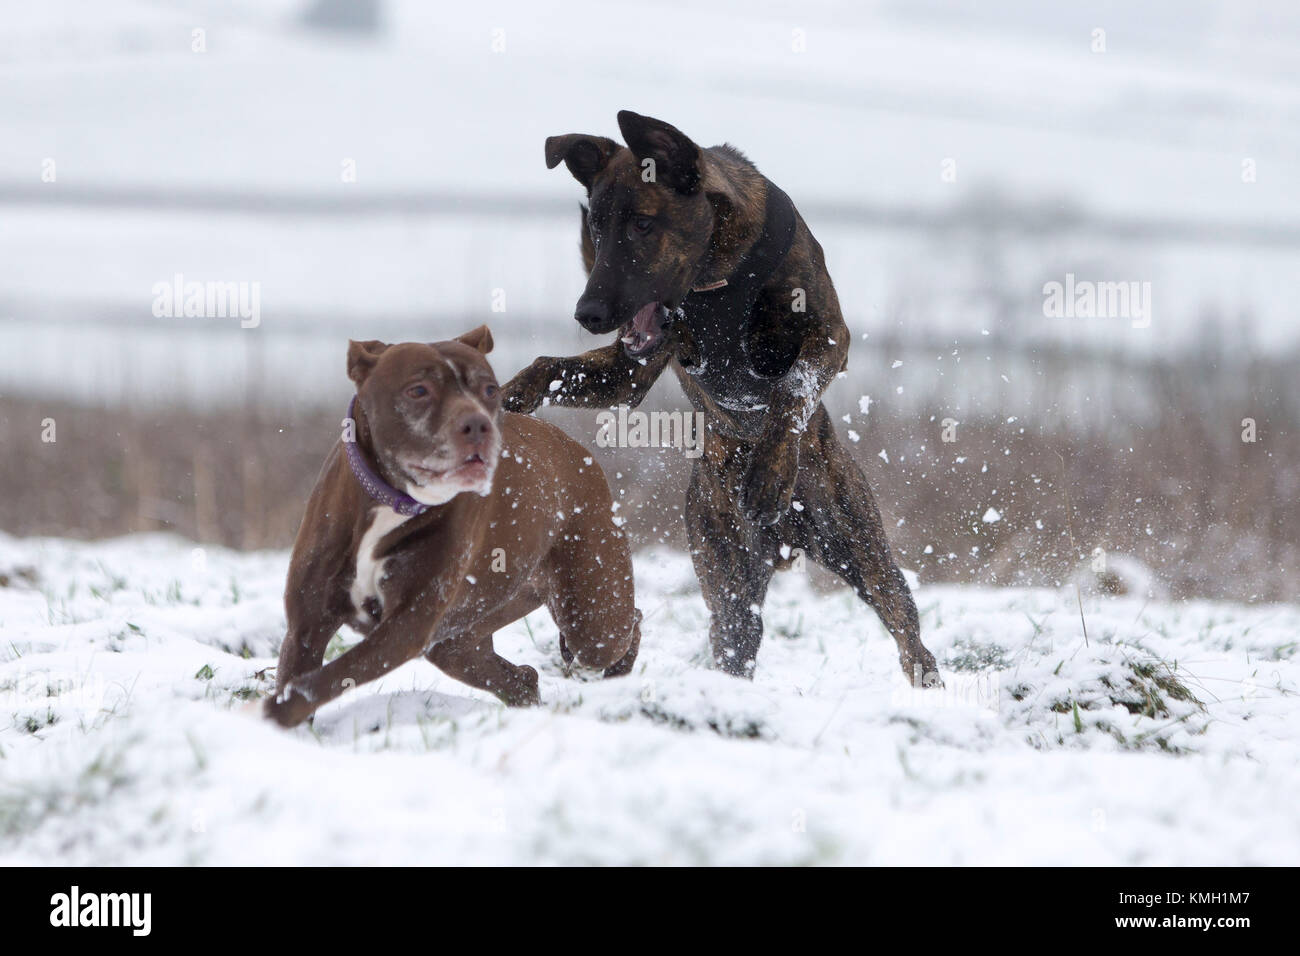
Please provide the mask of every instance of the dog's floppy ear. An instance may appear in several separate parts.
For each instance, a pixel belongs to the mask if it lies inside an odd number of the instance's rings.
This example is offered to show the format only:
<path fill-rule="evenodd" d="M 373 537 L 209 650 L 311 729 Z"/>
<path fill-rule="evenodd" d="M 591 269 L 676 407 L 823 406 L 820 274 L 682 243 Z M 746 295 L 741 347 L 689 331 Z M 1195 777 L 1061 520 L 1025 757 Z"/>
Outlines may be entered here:
<path fill-rule="evenodd" d="M 347 375 L 358 387 L 362 384 L 375 366 L 381 354 L 388 349 L 389 345 L 377 340 L 358 341 L 350 339 L 347 358 Z"/>
<path fill-rule="evenodd" d="M 693 194 L 699 187 L 701 179 L 701 155 L 699 147 L 676 128 L 659 120 L 625 110 L 618 112 L 618 123 L 625 141 L 638 160 L 653 159 L 654 180 L 685 195 Z"/>
<path fill-rule="evenodd" d="M 491 353 L 494 344 L 492 335 L 487 325 L 480 326 L 456 338 L 455 340 L 471 347 L 483 354 Z"/>
<path fill-rule="evenodd" d="M 592 182 L 597 174 L 604 169 L 615 152 L 621 148 L 620 144 L 608 138 L 583 134 L 566 134 L 547 138 L 545 144 L 545 158 L 548 169 L 553 169 L 563 160 L 573 176 L 590 192 Z"/>

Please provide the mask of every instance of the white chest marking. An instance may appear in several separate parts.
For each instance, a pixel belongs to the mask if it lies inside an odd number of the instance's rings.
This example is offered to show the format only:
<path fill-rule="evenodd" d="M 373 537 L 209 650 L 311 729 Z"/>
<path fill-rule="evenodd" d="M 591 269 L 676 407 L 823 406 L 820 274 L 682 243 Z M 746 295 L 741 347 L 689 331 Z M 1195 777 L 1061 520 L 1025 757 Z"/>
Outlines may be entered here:
<path fill-rule="evenodd" d="M 382 506 L 376 509 L 370 525 L 363 535 L 357 551 L 357 563 L 355 577 L 350 590 L 350 598 L 357 618 L 367 623 L 373 623 L 363 609 L 368 598 L 374 597 L 382 607 L 382 595 L 379 588 L 386 559 L 377 560 L 374 552 L 380 540 L 408 518 L 388 507 Z"/>

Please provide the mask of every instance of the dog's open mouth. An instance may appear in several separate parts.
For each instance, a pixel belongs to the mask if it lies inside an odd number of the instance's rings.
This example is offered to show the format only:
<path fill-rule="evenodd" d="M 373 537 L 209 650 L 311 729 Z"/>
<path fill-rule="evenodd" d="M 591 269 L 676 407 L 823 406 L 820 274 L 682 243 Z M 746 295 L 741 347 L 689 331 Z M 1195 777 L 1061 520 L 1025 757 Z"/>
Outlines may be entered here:
<path fill-rule="evenodd" d="M 632 319 L 622 327 L 620 340 L 623 344 L 628 355 L 636 357 L 648 354 L 662 341 L 667 314 L 666 310 L 661 302 L 651 302 L 639 309 Z"/>
<path fill-rule="evenodd" d="M 488 462 L 480 454 L 472 454 L 466 458 L 464 462 L 449 473 L 459 479 L 476 483 L 487 477 L 489 470 Z"/>
<path fill-rule="evenodd" d="M 448 479 L 476 483 L 487 477 L 489 465 L 483 456 L 475 453 L 468 456 L 459 464 L 446 469 L 438 470 L 412 464 L 408 466 L 410 472 L 424 485 Z"/>

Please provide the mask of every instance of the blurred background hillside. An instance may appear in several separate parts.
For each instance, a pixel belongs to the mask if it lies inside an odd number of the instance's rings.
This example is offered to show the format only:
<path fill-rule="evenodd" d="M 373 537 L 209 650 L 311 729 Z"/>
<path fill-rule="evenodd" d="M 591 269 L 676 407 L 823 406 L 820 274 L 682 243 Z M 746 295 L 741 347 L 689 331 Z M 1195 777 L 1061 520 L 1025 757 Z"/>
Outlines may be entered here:
<path fill-rule="evenodd" d="M 577 253 L 578 184 L 541 161 L 545 136 L 574 131 L 616 136 L 615 112 L 626 107 L 670 121 L 702 144 L 735 143 L 792 196 L 823 247 L 854 339 L 848 376 L 833 386 L 827 403 L 870 476 L 902 562 L 930 580 L 1057 583 L 1097 549 L 1143 562 L 1170 595 L 1294 600 L 1300 574 L 1300 40 L 1300 6 L 1286 2 L 854 2 L 428 3 L 417 0 L 49 0 L 0 2 L 0 483 L 0 529 L 14 535 L 98 536 L 164 528 L 202 542 L 253 548 L 287 546 L 350 393 L 342 362 L 348 337 L 430 340 L 489 322 L 499 345 L 491 360 L 503 380 L 537 354 L 569 354 L 599 344 L 571 319 L 584 280 Z M 679 512 L 688 464 L 676 451 L 621 449 L 601 455 L 641 542 L 682 540 Z M 180 274 L 188 281 L 258 283 L 261 323 L 244 329 L 237 318 L 155 318 L 153 287 Z M 1151 283 L 1151 319 L 1045 317 L 1043 284 L 1080 280 Z M 550 414 L 583 443 L 594 444 L 594 413 Z M 650 403 L 677 408 L 677 386 L 665 379 Z M 955 443 L 940 441 L 943 419 L 958 421 Z M 1256 422 L 1256 442 L 1242 442 L 1243 418 Z M 57 422 L 57 442 L 40 441 L 48 418 Z"/>

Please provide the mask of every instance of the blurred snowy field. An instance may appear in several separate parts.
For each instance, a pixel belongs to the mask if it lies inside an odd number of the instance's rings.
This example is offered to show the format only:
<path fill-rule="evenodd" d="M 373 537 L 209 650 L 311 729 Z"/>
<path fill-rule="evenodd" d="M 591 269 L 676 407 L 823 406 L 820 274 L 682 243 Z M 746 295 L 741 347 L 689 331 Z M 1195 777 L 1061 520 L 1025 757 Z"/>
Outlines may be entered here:
<path fill-rule="evenodd" d="M 313 727 L 281 732 L 247 712 L 269 688 L 284 621 L 280 598 L 287 554 L 199 550 L 177 538 L 149 535 L 85 544 L 52 539 L 0 540 L 0 862 L 26 864 L 642 863 L 1089 864 L 1294 864 L 1300 856 L 1300 724 L 1297 607 L 1084 596 L 1089 643 L 1083 641 L 1074 591 L 919 586 L 924 638 L 941 662 L 947 689 L 923 694 L 903 686 L 892 643 L 872 615 L 846 593 L 818 594 L 799 571 L 778 575 L 766 605 L 767 633 L 753 684 L 728 678 L 707 667 L 707 618 L 687 558 L 666 551 L 638 555 L 638 602 L 646 615 L 642 653 L 632 677 L 591 682 L 564 675 L 550 618 L 542 611 L 498 634 L 498 650 L 541 671 L 542 707 L 513 712 L 420 661 L 322 708 Z"/>
<path fill-rule="evenodd" d="M 217 404 L 261 399 L 326 401 L 345 337 L 442 337 L 489 317 L 507 336 L 506 372 L 534 355 L 590 345 L 569 317 L 583 280 L 575 248 L 579 188 L 564 171 L 544 169 L 543 138 L 567 130 L 616 135 L 615 112 L 624 107 L 668 119 L 703 143 L 734 142 L 795 199 L 824 248 L 851 330 L 969 340 L 985 331 L 1156 355 L 1195 345 L 1206 313 L 1225 323 L 1224 349 L 1267 352 L 1296 347 L 1300 198 L 1300 11 L 1286 2 L 1032 3 L 869 2 L 623 3 L 575 0 L 557 9 L 514 0 L 465 5 L 386 0 L 378 33 L 348 40 L 305 29 L 305 0 L 216 4 L 200 0 L 54 0 L 39 4 L 5 3 L 0 48 L 0 388 L 75 401 Z M 1152 327 L 1135 331 L 1122 321 L 1060 321 L 1043 317 L 1041 286 L 1070 272 L 1096 280 L 1152 282 Z M 259 282 L 263 323 L 252 331 L 222 319 L 153 319 L 151 287 L 178 274 L 195 281 Z M 1106 52 L 1092 53 L 1094 29 L 1106 30 Z M 489 312 L 496 290 L 505 290 L 506 312 Z M 320 215 L 291 211 L 294 201 L 320 205 Z M 204 30 L 204 53 L 192 52 L 193 30 Z M 344 162 L 355 163 L 355 183 L 342 180 Z M 116 189 L 138 198 L 107 202 Z M 243 211 L 220 211 L 243 196 Z M 49 160 L 58 178 L 41 181 Z"/>
<path fill-rule="evenodd" d="M 727 139 L 747 149 L 797 201 L 950 200 L 955 184 L 1004 180 L 1031 192 L 1064 193 L 1109 211 L 1274 216 L 1281 222 L 1300 205 L 1300 182 L 1286 173 L 1300 139 L 1294 120 L 1300 107 L 1300 12 L 1287 2 L 1223 3 L 1212 0 L 1066 4 L 1046 11 L 1031 0 L 1000 0 L 986 4 L 882 2 L 664 2 L 655 4 L 572 0 L 551 9 L 516 0 L 477 5 L 432 5 L 419 0 L 383 0 L 384 30 L 372 37 L 337 39 L 306 31 L 296 19 L 308 2 L 216 3 L 187 0 L 53 0 L 39 5 L 7 3 L 0 66 L 10 80 L 0 91 L 6 133 L 0 171 L 8 181 L 39 181 L 41 158 L 63 156 L 58 182 L 73 185 L 281 189 L 290 195 L 341 189 L 340 160 L 357 159 L 356 191 L 375 194 L 401 187 L 476 188 L 553 197 L 574 194 L 541 160 L 543 137 L 569 130 L 613 133 L 617 108 L 661 115 L 707 144 Z M 1258 160 L 1258 190 L 1240 189 L 1242 154 Z M 958 158 L 956 183 L 940 178 L 940 159 Z M 1106 30 L 1106 52 L 1092 52 L 1095 29 Z M 192 51 L 193 30 L 204 30 L 204 52 Z"/>

